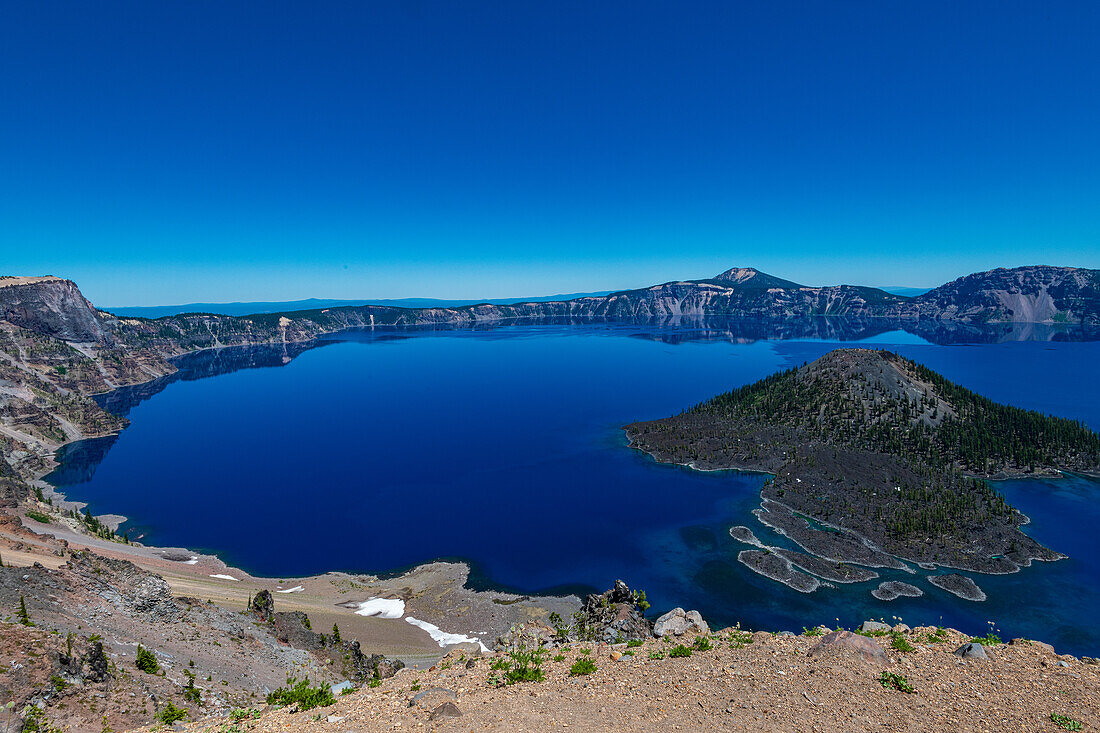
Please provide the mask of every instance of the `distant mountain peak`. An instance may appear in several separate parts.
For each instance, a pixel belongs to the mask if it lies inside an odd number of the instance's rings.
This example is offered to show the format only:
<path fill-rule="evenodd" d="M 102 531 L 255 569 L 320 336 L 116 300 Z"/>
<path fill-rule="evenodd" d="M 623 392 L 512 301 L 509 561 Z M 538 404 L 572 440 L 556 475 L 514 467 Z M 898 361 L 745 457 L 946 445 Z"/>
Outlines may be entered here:
<path fill-rule="evenodd" d="M 801 288 L 799 284 L 773 276 L 750 267 L 735 267 L 721 273 L 714 278 L 715 281 L 736 285 L 766 288 Z"/>

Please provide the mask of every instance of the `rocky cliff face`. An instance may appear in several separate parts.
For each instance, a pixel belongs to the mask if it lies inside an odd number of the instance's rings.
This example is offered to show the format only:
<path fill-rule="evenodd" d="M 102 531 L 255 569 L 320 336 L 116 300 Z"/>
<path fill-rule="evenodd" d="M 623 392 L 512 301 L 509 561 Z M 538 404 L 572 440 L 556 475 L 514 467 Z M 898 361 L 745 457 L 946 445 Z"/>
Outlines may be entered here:
<path fill-rule="evenodd" d="M 1044 266 L 1030 266 L 1011 269 L 1001 269 L 968 275 L 913 299 L 912 308 L 914 317 L 969 322 L 1069 323 L 1100 324 L 1100 270 Z"/>
<path fill-rule="evenodd" d="M 100 313 L 86 300 L 72 281 L 47 276 L 43 277 L 11 277 L 0 279 L 0 320 L 49 336 L 72 342 L 107 343 L 111 341 L 111 324 L 113 317 Z"/>

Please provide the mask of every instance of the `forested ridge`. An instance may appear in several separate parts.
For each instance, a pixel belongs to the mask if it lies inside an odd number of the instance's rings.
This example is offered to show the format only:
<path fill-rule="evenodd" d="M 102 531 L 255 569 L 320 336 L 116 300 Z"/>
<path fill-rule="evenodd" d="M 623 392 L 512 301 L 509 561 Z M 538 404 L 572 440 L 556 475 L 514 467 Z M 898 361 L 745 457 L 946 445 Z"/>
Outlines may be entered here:
<path fill-rule="evenodd" d="M 933 465 L 954 464 L 971 474 L 990 475 L 1006 470 L 1031 472 L 1039 468 L 1074 467 L 1084 469 L 1100 465 L 1100 436 L 1080 422 L 998 403 L 950 381 L 924 366 L 887 351 L 872 352 L 881 363 L 876 368 L 857 368 L 834 363 L 828 355 L 815 364 L 788 369 L 705 401 L 690 410 L 738 420 L 748 419 L 809 429 L 821 439 L 866 449 L 921 458 Z"/>
<path fill-rule="evenodd" d="M 1036 558 L 1053 559 L 1058 556 L 1018 530 L 1026 520 L 985 478 L 1010 475 L 1053 474 L 1058 470 L 1097 471 L 1100 466 L 1100 437 L 1081 423 L 996 403 L 948 380 L 929 369 L 890 352 L 840 348 L 814 362 L 773 374 L 755 383 L 723 393 L 669 418 L 626 426 L 632 444 L 666 462 L 691 464 L 701 468 L 730 467 L 763 470 L 774 474 L 761 495 L 808 517 L 854 531 L 897 556 L 995 572 L 1007 572 Z"/>

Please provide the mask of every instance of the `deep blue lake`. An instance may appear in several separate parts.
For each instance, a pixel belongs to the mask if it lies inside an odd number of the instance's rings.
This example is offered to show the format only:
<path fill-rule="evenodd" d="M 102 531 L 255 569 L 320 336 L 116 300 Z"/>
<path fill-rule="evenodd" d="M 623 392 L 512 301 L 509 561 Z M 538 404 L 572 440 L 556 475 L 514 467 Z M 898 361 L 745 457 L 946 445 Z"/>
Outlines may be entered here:
<path fill-rule="evenodd" d="M 807 340 L 735 342 L 708 334 L 593 327 L 508 327 L 489 331 L 348 334 L 275 367 L 244 369 L 209 378 L 175 382 L 128 412 L 132 423 L 101 457 L 71 455 L 53 479 L 70 498 L 89 501 L 94 512 L 126 514 L 130 533 L 148 543 L 209 551 L 254 574 L 284 578 L 333 570 L 383 572 L 442 557 L 469 559 L 483 583 L 530 592 L 566 587 L 608 588 L 617 577 L 646 590 L 656 612 L 676 605 L 698 608 L 713 624 L 796 630 L 819 623 L 854 625 L 867 618 L 900 617 L 910 624 L 944 624 L 981 635 L 993 620 L 1002 637 L 1027 636 L 1051 642 L 1062 652 L 1100 656 L 1100 586 L 1100 482 L 1081 478 L 1000 482 L 999 489 L 1033 521 L 1025 531 L 1071 559 L 1032 567 L 1012 576 L 971 575 L 990 597 L 985 603 L 968 603 L 930 585 L 921 573 L 883 572 L 880 580 L 801 594 L 753 573 L 735 561 L 741 546 L 726 534 L 735 523 L 750 526 L 765 543 L 784 544 L 751 516 L 764 476 L 664 466 L 625 446 L 622 424 L 665 416 L 713 395 L 837 348 L 864 345 L 891 348 L 992 399 L 1076 419 L 1100 430 L 1100 342 L 1037 342 L 938 346 L 898 331 L 859 342 Z M 896 577 L 923 588 L 923 598 L 880 602 L 869 594 L 878 582 Z"/>

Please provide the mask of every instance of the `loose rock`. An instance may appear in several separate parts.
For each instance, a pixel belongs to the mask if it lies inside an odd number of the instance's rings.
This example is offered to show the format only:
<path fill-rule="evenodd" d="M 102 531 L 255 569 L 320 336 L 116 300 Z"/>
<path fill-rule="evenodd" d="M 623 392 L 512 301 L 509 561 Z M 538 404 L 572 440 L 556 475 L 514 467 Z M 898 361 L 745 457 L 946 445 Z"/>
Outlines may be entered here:
<path fill-rule="evenodd" d="M 851 655 L 858 656 L 868 664 L 885 666 L 889 663 L 889 659 L 881 646 L 875 640 L 844 630 L 832 632 L 824 636 L 821 641 L 807 652 L 807 657 L 826 659 L 833 656 L 842 655 Z"/>
<path fill-rule="evenodd" d="M 961 646 L 953 653 L 963 658 L 980 659 L 988 659 L 988 656 L 983 645 L 971 642 Z"/>

